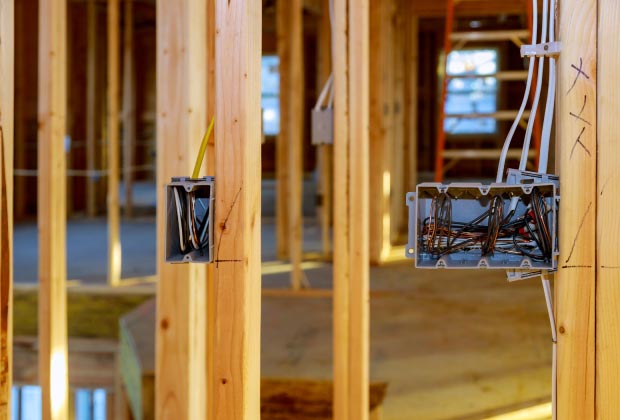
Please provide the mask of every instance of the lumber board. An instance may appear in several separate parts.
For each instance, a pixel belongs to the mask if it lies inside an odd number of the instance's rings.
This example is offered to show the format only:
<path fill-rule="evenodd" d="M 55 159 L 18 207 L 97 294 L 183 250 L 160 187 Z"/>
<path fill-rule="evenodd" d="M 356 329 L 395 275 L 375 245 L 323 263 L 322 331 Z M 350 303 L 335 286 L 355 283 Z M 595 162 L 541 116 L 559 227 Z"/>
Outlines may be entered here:
<path fill-rule="evenodd" d="M 0 3 L 0 418 L 8 418 L 11 412 L 11 395 L 13 360 L 12 337 L 13 339 L 12 314 L 13 252 L 12 248 L 13 218 L 13 168 L 14 134 L 14 48 L 15 41 L 14 26 L 14 2 L 10 0 Z"/>
<path fill-rule="evenodd" d="M 216 320 L 214 350 L 214 390 L 215 418 L 225 420 L 232 419 L 247 420 L 259 418 L 260 408 L 261 260 L 261 108 L 260 104 L 262 4 L 260 0 L 216 0 L 216 25 L 218 35 L 216 39 L 216 118 L 215 177 L 218 183 L 215 207 L 215 264 L 214 269 Z"/>
<path fill-rule="evenodd" d="M 391 105 L 393 116 L 393 131 L 392 166 L 391 171 L 392 189 L 390 197 L 390 244 L 395 243 L 402 232 L 406 230 L 405 218 L 406 208 L 404 204 L 405 190 L 405 163 L 406 153 L 404 153 L 405 145 L 405 56 L 404 41 L 406 11 L 402 10 L 400 0 L 393 0 L 395 11 L 392 21 L 393 29 L 393 64 L 392 68 L 393 76 L 393 101 Z"/>
<path fill-rule="evenodd" d="M 67 9 L 66 0 L 41 0 L 39 4 L 39 47 L 38 100 L 38 205 L 39 257 L 39 331 L 39 381 L 42 391 L 42 416 L 43 420 L 67 418 L 68 413 L 68 375 L 66 285 L 66 158 L 64 144 L 64 136 L 66 131 L 67 99 L 67 54 L 66 43 Z"/>
<path fill-rule="evenodd" d="M 174 176 L 191 176 L 194 161 L 198 152 L 201 140 L 208 126 L 206 93 L 207 85 L 207 33 L 206 24 L 207 9 L 204 0 L 187 0 L 175 2 L 159 0 L 157 4 L 157 188 L 158 197 L 157 222 L 158 243 L 157 250 L 157 270 L 159 278 L 157 292 L 156 348 L 156 387 L 155 408 L 156 418 L 206 418 L 206 281 L 206 270 L 204 264 L 174 265 L 164 263 L 165 213 L 165 185 Z"/>
<path fill-rule="evenodd" d="M 620 258 L 618 251 L 620 244 L 620 226 L 617 207 L 620 194 L 620 174 L 618 170 L 618 161 L 620 157 L 620 147 L 617 140 L 617 120 L 620 113 L 620 100 L 618 96 L 619 83 L 617 70 L 620 66 L 620 53 L 617 47 L 617 30 L 620 19 L 620 5 L 616 1 L 598 0 L 598 60 L 597 64 L 598 102 L 597 185 L 598 200 L 597 211 L 597 263 L 596 298 L 596 418 L 602 420 L 620 418 L 620 402 L 617 391 L 620 387 L 620 379 L 618 375 L 620 368 L 620 312 L 617 301 L 620 297 Z"/>
<path fill-rule="evenodd" d="M 303 27 L 303 0 L 290 0 L 276 3 L 278 42 L 278 50 L 280 58 L 280 64 L 279 68 L 281 77 L 280 92 L 281 103 L 280 110 L 280 123 L 281 127 L 285 126 L 286 151 L 287 179 L 284 201 L 286 205 L 287 219 L 287 244 L 288 256 L 292 264 L 291 277 L 291 287 L 296 290 L 301 289 L 303 272 L 301 268 L 303 248 L 303 226 L 302 203 L 303 165 L 304 91 Z M 282 77 L 285 72 L 286 76 Z"/>
<path fill-rule="evenodd" d="M 413 3 L 406 0 L 403 0 L 404 8 L 407 7 L 405 21 L 405 112 L 405 148 L 406 152 L 405 183 L 407 191 L 415 191 L 417 183 L 418 145 L 418 93 L 419 51 L 419 18 L 411 13 Z"/>
<path fill-rule="evenodd" d="M 86 171 L 96 171 L 96 151 L 97 115 L 96 111 L 97 103 L 96 93 L 97 89 L 97 33 L 98 29 L 97 8 L 96 0 L 88 0 L 86 5 L 87 9 L 87 20 L 86 18 L 87 32 L 86 69 Z M 86 209 L 88 217 L 94 217 L 96 214 L 96 196 L 95 198 L 96 186 L 95 177 L 88 175 L 86 179 Z"/>
<path fill-rule="evenodd" d="M 288 159 L 289 154 L 288 149 L 291 135 L 289 131 L 290 125 L 283 119 L 281 113 L 281 121 L 278 133 L 276 137 L 275 165 L 276 183 L 276 254 L 278 259 L 285 260 L 289 258 L 289 242 L 290 236 L 289 232 L 290 224 L 288 220 L 289 216 L 287 197 L 289 189 L 288 183 L 290 182 Z M 291 73 L 287 68 L 290 62 L 291 49 L 289 43 L 289 36 L 286 31 L 288 15 L 285 11 L 290 8 L 289 2 L 276 2 L 276 21 L 277 51 L 279 59 L 280 92 L 279 101 L 280 110 L 286 113 L 289 108 L 290 95 L 286 94 L 284 87 L 290 86 L 289 78 Z"/>
<path fill-rule="evenodd" d="M 391 238 L 391 219 L 390 215 L 392 187 L 392 167 L 394 146 L 393 129 L 394 118 L 393 109 L 394 88 L 393 75 L 393 29 L 392 22 L 394 1 L 370 0 L 370 49 L 371 53 L 370 68 L 370 154 L 370 195 L 374 198 L 370 203 L 369 223 L 370 239 L 370 260 L 372 264 L 379 264 L 390 254 Z"/>
<path fill-rule="evenodd" d="M 133 213 L 133 189 L 134 171 L 133 167 L 136 136 L 136 104 L 134 50 L 133 43 L 134 45 L 134 5 L 133 0 L 125 0 L 124 5 L 123 59 L 123 88 L 122 92 L 123 98 L 123 178 L 125 197 L 124 213 L 126 217 L 132 217 Z"/>
<path fill-rule="evenodd" d="M 110 0 L 107 5 L 108 9 L 108 27 L 107 60 L 108 65 L 107 78 L 107 103 L 108 107 L 107 118 L 107 159 L 108 163 L 107 204 L 108 252 L 108 284 L 113 286 L 119 284 L 121 279 L 121 266 L 120 217 L 119 189 L 120 173 L 120 142 L 119 133 L 120 123 L 119 119 L 120 103 L 120 0 Z"/>
<path fill-rule="evenodd" d="M 460 16 L 493 16 L 503 14 L 511 14 L 524 15 L 526 8 L 527 0 L 516 0 L 512 1 L 496 0 L 477 0 L 475 1 L 464 1 L 456 7 Z M 423 0 L 421 1 L 412 1 L 412 13 L 422 18 L 432 17 L 443 18 L 446 13 L 447 0 Z"/>
<path fill-rule="evenodd" d="M 334 404 L 334 416 L 335 420 L 348 419 L 368 419 L 369 296 L 368 292 L 369 272 L 369 231 L 358 227 L 368 225 L 369 212 L 368 208 L 369 194 L 368 176 L 369 150 L 369 4 L 367 0 L 352 1 L 341 0 L 334 3 L 334 34 L 332 58 L 334 71 L 334 157 L 335 161 L 334 204 L 334 300 L 333 304 Z"/>
<path fill-rule="evenodd" d="M 560 228 L 559 237 L 560 244 L 559 269 L 555 282 L 558 337 L 557 415 L 559 419 L 594 420 L 595 372 L 595 243 L 597 204 L 596 190 L 597 110 L 596 38 L 597 18 L 597 0 L 564 0 L 561 5 L 559 39 L 563 43 L 562 53 L 558 62 L 559 75 L 558 98 L 558 127 L 560 176 L 563 187 L 559 224 Z"/>
<path fill-rule="evenodd" d="M 332 190 L 333 180 L 333 145 L 322 145 L 317 147 L 317 157 L 319 177 L 319 189 L 318 212 L 321 229 L 321 240 L 323 257 L 327 259 L 331 257 L 332 248 L 331 231 L 332 222 L 333 198 Z M 331 73 L 331 29 L 329 13 L 329 0 L 322 0 L 322 12 L 319 22 L 319 29 L 317 32 L 318 39 L 317 86 L 317 93 L 321 90 L 327 81 Z"/>

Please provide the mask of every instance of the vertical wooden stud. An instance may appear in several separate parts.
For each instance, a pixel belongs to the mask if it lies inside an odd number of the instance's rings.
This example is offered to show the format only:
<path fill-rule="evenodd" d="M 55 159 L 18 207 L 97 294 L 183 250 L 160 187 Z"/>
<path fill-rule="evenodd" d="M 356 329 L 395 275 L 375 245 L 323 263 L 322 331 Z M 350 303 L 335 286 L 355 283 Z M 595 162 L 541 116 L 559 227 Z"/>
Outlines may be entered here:
<path fill-rule="evenodd" d="M 12 288 L 13 279 L 12 258 L 13 208 L 13 194 L 14 102 L 14 5 L 13 0 L 0 2 L 0 418 L 9 418 L 11 397 L 12 377 Z"/>
<path fill-rule="evenodd" d="M 404 219 L 406 210 L 405 199 L 405 163 L 406 153 L 404 153 L 405 145 L 405 57 L 404 43 L 406 12 L 403 8 L 402 2 L 398 0 L 392 0 L 394 13 L 392 18 L 393 36 L 392 46 L 393 56 L 393 64 L 392 68 L 393 78 L 393 100 L 389 103 L 391 107 L 393 128 L 392 133 L 393 144 L 391 162 L 391 178 L 390 213 L 390 243 L 395 243 L 398 239 L 400 233 L 405 231 Z"/>
<path fill-rule="evenodd" d="M 279 132 L 276 138 L 276 154 L 275 158 L 276 184 L 276 254 L 278 259 L 283 260 L 289 258 L 289 209 L 287 201 L 289 176 L 288 151 L 291 135 L 289 131 L 289 126 L 281 116 Z M 288 26 L 286 21 L 289 17 L 290 6 L 288 1 L 277 1 L 276 6 L 277 49 L 279 60 L 280 89 L 279 102 L 280 110 L 286 112 L 289 108 L 289 96 L 285 91 L 290 84 L 289 79 L 290 71 L 287 67 L 290 62 L 291 47 L 290 42 L 290 35 L 285 31 Z"/>
<path fill-rule="evenodd" d="M 125 197 L 125 215 L 132 218 L 133 210 L 133 187 L 134 173 L 133 169 L 136 129 L 135 92 L 134 56 L 133 41 L 133 0 L 125 0 L 124 26 L 123 71 L 123 178 Z"/>
<path fill-rule="evenodd" d="M 97 185 L 96 180 L 91 171 L 96 171 L 96 166 L 97 114 L 97 100 L 96 93 L 97 71 L 97 34 L 98 30 L 97 7 L 95 0 L 87 0 L 87 26 L 86 75 L 87 79 L 86 94 L 86 168 L 89 173 L 86 178 L 86 208 L 88 217 L 94 217 L 97 211 L 96 206 L 96 189 Z"/>
<path fill-rule="evenodd" d="M 205 2 L 200 0 L 183 0 L 179 1 L 157 0 L 157 185 L 158 201 L 157 216 L 158 250 L 157 258 L 158 272 L 156 343 L 156 418 L 201 419 L 206 417 L 206 280 L 206 266 L 199 264 L 172 265 L 164 263 L 165 207 L 165 186 L 173 176 L 190 176 L 200 143 L 208 124 L 206 92 L 207 88 L 207 10 Z"/>
<path fill-rule="evenodd" d="M 616 391 L 620 385 L 618 374 L 620 367 L 620 312 L 618 308 L 618 299 L 620 299 L 620 258 L 618 254 L 620 233 L 620 225 L 618 221 L 618 205 L 620 194 L 620 175 L 618 167 L 620 156 L 620 147 L 617 140 L 617 119 L 620 112 L 620 99 L 617 94 L 619 86 L 618 73 L 620 66 L 620 52 L 617 46 L 617 28 L 620 21 L 620 4 L 612 0 L 598 0 L 598 7 L 598 119 L 598 150 L 597 154 L 598 164 L 597 269 L 596 294 L 596 419 L 609 420 L 620 417 L 620 400 Z"/>
<path fill-rule="evenodd" d="M 417 150 L 418 140 L 418 80 L 419 58 L 419 47 L 418 43 L 419 31 L 418 26 L 419 18 L 412 13 L 412 2 L 404 0 L 405 20 L 405 39 L 404 43 L 405 47 L 405 144 L 406 154 L 405 177 L 405 187 L 407 191 L 415 191 L 417 183 L 417 171 L 418 155 Z"/>
<path fill-rule="evenodd" d="M 291 281 L 293 289 L 297 290 L 301 289 L 303 273 L 301 269 L 303 228 L 302 201 L 303 169 L 302 154 L 303 148 L 304 78 L 303 55 L 303 4 L 302 0 L 277 1 L 278 47 L 280 58 L 280 96 L 281 100 L 280 113 L 281 128 L 284 128 L 287 155 L 286 160 L 288 178 L 286 183 L 285 200 L 287 210 L 288 256 L 292 264 Z"/>
<path fill-rule="evenodd" d="M 216 299 L 216 320 L 214 350 L 214 392 L 215 416 L 218 420 L 239 419 L 253 420 L 260 417 L 261 245 L 260 237 L 261 227 L 261 111 L 260 102 L 262 1 L 258 0 L 216 0 L 216 116 L 215 129 L 217 142 L 215 148 L 216 199 L 215 210 L 215 260 L 214 275 Z"/>
<path fill-rule="evenodd" d="M 39 62 L 38 111 L 39 115 L 38 148 L 38 218 L 39 240 L 39 299 L 38 303 L 39 347 L 39 382 L 42 389 L 42 414 L 44 420 L 68 418 L 68 385 L 66 283 L 66 161 L 64 138 L 66 129 L 67 96 L 66 63 L 66 29 L 67 7 L 66 0 L 40 0 L 39 5 Z"/>
<path fill-rule="evenodd" d="M 558 342 L 557 414 L 559 419 L 594 420 L 595 376 L 595 244 L 597 201 L 596 191 L 597 111 L 597 0 L 563 0 L 561 4 L 560 35 L 559 39 L 563 45 L 559 61 L 558 112 L 558 129 L 560 176 L 563 187 L 559 226 L 560 253 L 559 270 L 556 279 Z"/>
<path fill-rule="evenodd" d="M 323 258 L 330 258 L 332 250 L 331 230 L 333 205 L 332 207 L 333 164 L 333 145 L 321 145 L 317 149 L 319 176 L 319 191 L 320 201 L 318 207 L 319 219 L 321 227 L 321 237 Z M 331 74 L 331 28 L 329 12 L 329 0 L 323 0 L 321 9 L 322 13 L 319 23 L 318 38 L 318 75 L 317 80 L 319 93 Z"/>
<path fill-rule="evenodd" d="M 334 5 L 334 37 L 333 52 L 335 99 L 334 106 L 334 128 L 335 132 L 334 153 L 335 162 L 334 203 L 334 306 L 333 310 L 334 334 L 334 419 L 368 419 L 369 413 L 368 397 L 369 341 L 369 267 L 368 230 L 358 228 L 368 224 L 369 187 L 368 182 L 369 138 L 369 0 L 348 0 L 335 0 Z"/>
<path fill-rule="evenodd" d="M 108 5 L 108 87 L 108 109 L 107 118 L 108 126 L 107 130 L 108 166 L 107 205 L 108 240 L 108 284 L 112 286 L 120 285 L 121 275 L 121 257 L 119 189 L 120 167 L 119 126 L 120 76 L 120 0 L 109 0 Z"/>
<path fill-rule="evenodd" d="M 370 203 L 369 223 L 370 241 L 370 260 L 372 264 L 379 264 L 389 255 L 391 247 L 391 224 L 390 211 L 392 176 L 391 169 L 393 145 L 392 130 L 393 87 L 392 76 L 393 61 L 392 56 L 392 1 L 370 0 L 370 38 L 372 59 L 370 61 L 370 153 L 373 158 L 370 161 L 370 195 L 374 198 Z"/>

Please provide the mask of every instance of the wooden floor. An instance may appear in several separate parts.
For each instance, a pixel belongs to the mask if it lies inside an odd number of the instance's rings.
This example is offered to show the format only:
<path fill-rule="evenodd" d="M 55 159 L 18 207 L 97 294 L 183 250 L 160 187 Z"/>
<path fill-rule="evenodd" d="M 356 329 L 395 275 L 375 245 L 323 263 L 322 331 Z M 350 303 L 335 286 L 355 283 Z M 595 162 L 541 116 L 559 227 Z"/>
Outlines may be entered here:
<path fill-rule="evenodd" d="M 388 420 L 424 420 L 525 419 L 534 420 L 550 419 L 550 389 L 551 341 L 542 288 L 538 279 L 510 285 L 501 272 L 483 271 L 431 271 L 415 270 L 408 264 L 395 264 L 371 270 L 372 293 L 371 306 L 371 379 L 389 382 L 383 416 Z M 325 298 L 265 297 L 263 301 L 263 376 L 329 379 L 331 374 L 331 299 Z M 329 286 L 324 279 L 329 276 L 330 266 L 306 272 L 314 286 Z"/>

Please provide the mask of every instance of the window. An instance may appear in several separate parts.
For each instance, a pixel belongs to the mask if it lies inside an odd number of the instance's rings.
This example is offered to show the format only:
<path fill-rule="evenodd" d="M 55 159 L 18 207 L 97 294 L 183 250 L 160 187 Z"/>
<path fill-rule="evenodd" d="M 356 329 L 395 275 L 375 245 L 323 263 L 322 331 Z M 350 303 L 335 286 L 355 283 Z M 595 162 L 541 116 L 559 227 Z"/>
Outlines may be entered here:
<path fill-rule="evenodd" d="M 41 387 L 34 385 L 28 385 L 24 386 L 16 386 L 12 387 L 12 407 L 11 420 L 37 420 L 42 418 L 42 402 Z M 75 389 L 74 410 L 76 420 L 106 420 L 106 391 L 103 389 Z"/>
<path fill-rule="evenodd" d="M 261 102 L 264 134 L 272 136 L 279 134 L 280 119 L 279 96 L 279 84 L 280 80 L 279 73 L 279 57 L 275 56 L 262 56 L 262 66 L 261 79 L 262 83 Z"/>
<path fill-rule="evenodd" d="M 446 115 L 455 114 L 493 113 L 497 111 L 498 93 L 497 80 L 493 77 L 487 77 L 498 72 L 498 51 L 494 49 L 483 49 L 471 50 L 457 50 L 450 53 L 447 59 L 447 76 L 456 76 L 448 81 L 445 109 Z M 491 118 L 468 119 L 464 118 L 456 118 L 447 116 L 444 120 L 444 129 L 447 133 L 459 135 L 476 134 L 494 134 L 497 130 L 497 123 L 495 119 Z"/>

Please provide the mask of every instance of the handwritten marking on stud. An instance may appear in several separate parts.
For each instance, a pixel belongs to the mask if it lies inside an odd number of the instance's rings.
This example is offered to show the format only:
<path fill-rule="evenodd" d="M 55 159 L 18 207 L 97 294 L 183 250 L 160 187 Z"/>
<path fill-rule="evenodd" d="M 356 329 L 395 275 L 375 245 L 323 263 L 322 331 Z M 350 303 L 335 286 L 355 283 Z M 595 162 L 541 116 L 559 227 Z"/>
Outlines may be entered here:
<path fill-rule="evenodd" d="M 576 246 L 577 241 L 579 237 L 581 231 L 584 225 L 586 218 L 590 211 L 592 206 L 592 202 L 590 202 L 586 211 L 583 216 L 577 231 L 569 254 L 567 259 L 566 259 L 565 263 L 568 263 L 572 257 Z"/>
<path fill-rule="evenodd" d="M 561 267 L 564 269 L 577 268 L 592 268 L 592 266 L 590 265 L 565 265 Z"/>
<path fill-rule="evenodd" d="M 591 153 L 589 150 L 581 140 L 586 128 L 584 127 L 583 127 L 571 150 L 570 159 L 572 159 L 576 146 L 579 145 L 583 148 L 586 153 L 591 157 Z"/>
<path fill-rule="evenodd" d="M 577 71 L 577 73 L 574 81 L 570 88 L 567 92 L 566 95 L 568 95 L 574 88 L 579 78 L 582 76 L 589 80 L 590 79 L 589 75 L 584 72 L 583 69 L 583 60 L 580 56 L 579 62 L 580 61 L 579 67 L 578 67 L 573 64 L 570 64 L 572 68 Z"/>
<path fill-rule="evenodd" d="M 604 183 L 602 187 L 601 186 L 600 196 L 603 196 L 605 190 L 608 184 L 612 178 L 610 175 Z"/>
<path fill-rule="evenodd" d="M 226 231 L 227 223 L 236 204 L 239 198 L 242 189 L 241 187 L 235 196 L 235 197 L 232 204 L 231 205 L 226 216 L 220 226 L 221 226 L 222 231 Z M 219 258 L 220 249 L 222 240 L 223 234 L 220 234 L 219 236 L 216 255 L 216 267 L 219 267 L 219 261 L 221 261 Z"/>

